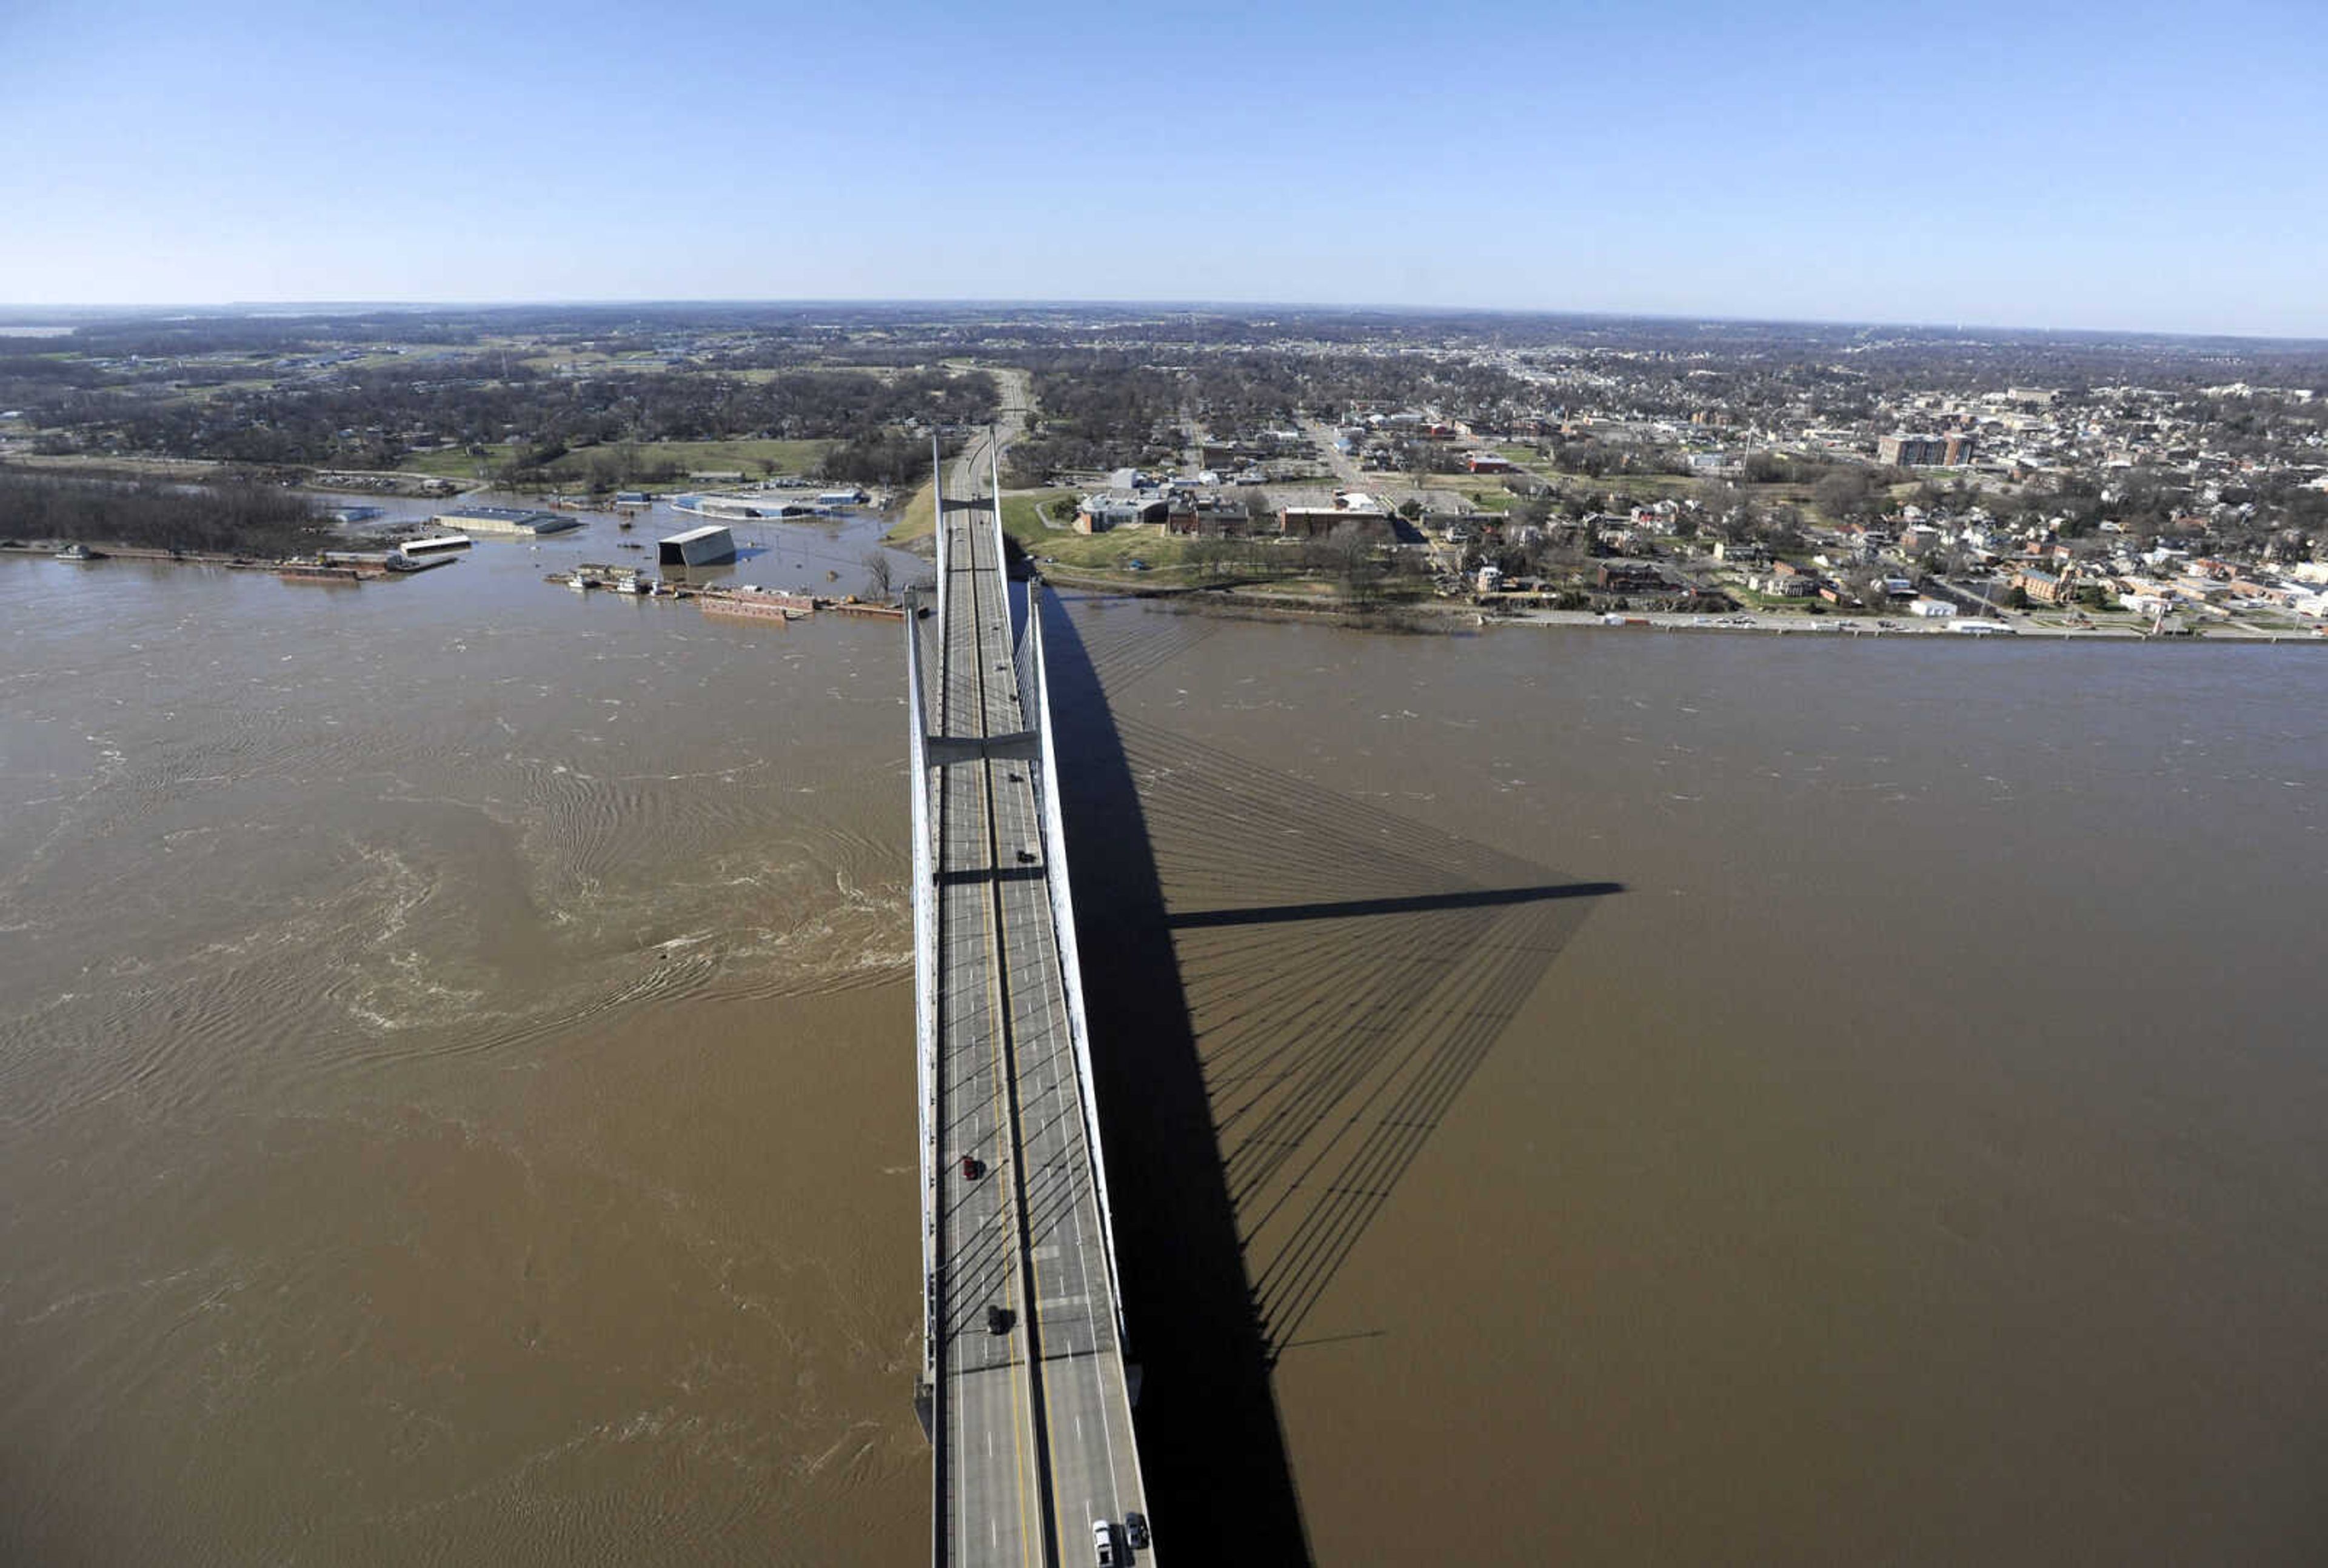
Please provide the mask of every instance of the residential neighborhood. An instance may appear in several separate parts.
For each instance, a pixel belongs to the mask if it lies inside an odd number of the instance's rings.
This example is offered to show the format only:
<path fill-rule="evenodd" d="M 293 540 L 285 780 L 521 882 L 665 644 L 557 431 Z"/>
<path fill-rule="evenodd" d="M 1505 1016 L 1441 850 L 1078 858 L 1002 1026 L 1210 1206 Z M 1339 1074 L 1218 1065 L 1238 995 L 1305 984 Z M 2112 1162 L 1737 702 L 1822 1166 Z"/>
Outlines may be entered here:
<path fill-rule="evenodd" d="M 1180 402 L 1147 428 L 1117 427 L 1112 455 L 1140 455 L 1149 467 L 1116 470 L 1078 506 L 1075 527 L 1085 533 L 1148 527 L 1206 541 L 1191 569 L 1265 571 L 1267 550 L 1226 551 L 1220 541 L 1243 539 L 1292 553 L 1335 536 L 1377 544 L 1389 581 L 1488 614 L 1677 615 L 1737 624 L 1956 628 L 1958 622 L 2074 634 L 2303 635 L 2328 625 L 2328 450 L 2317 360 L 2249 366 L 2258 379 L 2196 384 L 2171 344 L 2119 355 L 2154 371 L 2155 385 L 2033 371 L 2038 348 L 1898 341 L 1854 343 L 1824 361 L 1797 342 L 1783 370 L 1743 368 L 1779 352 L 1762 338 L 1737 352 L 1390 346 L 1377 343 L 1281 344 L 1281 367 L 1309 385 L 1385 378 L 1386 360 L 1441 395 L 1281 403 L 1273 419 L 1215 420 L 1221 375 L 1200 358 L 1179 369 Z M 1069 467 L 1023 478 L 1076 490 L 1101 476 Z"/>

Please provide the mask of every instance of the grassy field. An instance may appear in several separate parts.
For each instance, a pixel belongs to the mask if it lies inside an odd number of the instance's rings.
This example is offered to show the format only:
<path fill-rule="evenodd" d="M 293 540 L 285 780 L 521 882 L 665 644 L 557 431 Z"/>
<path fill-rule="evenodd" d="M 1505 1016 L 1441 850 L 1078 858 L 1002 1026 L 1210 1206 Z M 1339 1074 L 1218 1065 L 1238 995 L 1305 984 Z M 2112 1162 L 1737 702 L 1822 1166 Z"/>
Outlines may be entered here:
<path fill-rule="evenodd" d="M 1565 474 L 1547 466 L 1544 473 L 1574 485 L 1617 493 L 1633 502 L 1652 502 L 1670 497 L 1685 498 L 1698 492 L 1700 482 L 1682 476 L 1657 474 L 1612 474 L 1596 478 L 1590 475 Z"/>
<path fill-rule="evenodd" d="M 541 371 L 553 372 L 564 367 L 590 368 L 601 367 L 616 363 L 615 357 L 597 351 L 574 349 L 530 352 L 521 359 L 514 361 Z"/>
<path fill-rule="evenodd" d="M 668 462 L 688 471 L 741 472 L 753 480 L 761 476 L 761 463 L 773 463 L 776 473 L 800 474 L 814 466 L 833 443 L 824 440 L 736 439 L 691 442 L 650 442 L 611 444 L 572 451 L 548 466 L 553 477 L 579 481 L 588 476 L 597 461 L 618 459 L 647 467 Z M 399 466 L 407 471 L 455 478 L 474 478 L 481 462 L 488 470 L 511 461 L 512 450 L 505 443 L 487 446 L 488 455 L 480 459 L 457 447 L 408 455 Z M 649 489 L 683 487 L 689 482 L 680 480 L 642 484 Z"/>
<path fill-rule="evenodd" d="M 1042 517 L 1042 512 L 1056 502 L 1075 500 L 1079 493 L 1069 489 L 1049 489 L 1005 494 L 1003 504 L 1003 524 L 1006 531 L 1017 539 L 1033 553 L 1056 553 L 1042 548 L 1045 540 L 1060 536 L 1074 537 L 1071 530 L 1052 528 Z"/>
<path fill-rule="evenodd" d="M 908 500 L 898 521 L 885 536 L 886 542 L 901 547 L 915 540 L 927 537 L 933 532 L 934 510 L 934 487 L 925 483 Z"/>

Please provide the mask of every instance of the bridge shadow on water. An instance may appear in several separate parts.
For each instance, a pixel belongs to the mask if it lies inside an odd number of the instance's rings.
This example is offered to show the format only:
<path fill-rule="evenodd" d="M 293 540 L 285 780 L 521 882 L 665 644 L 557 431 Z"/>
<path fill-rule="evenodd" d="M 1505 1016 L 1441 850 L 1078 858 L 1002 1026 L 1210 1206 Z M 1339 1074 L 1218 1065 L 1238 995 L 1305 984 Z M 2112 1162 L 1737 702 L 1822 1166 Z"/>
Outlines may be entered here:
<path fill-rule="evenodd" d="M 1304 1327 L 1402 1177 L 1598 897 L 1622 891 L 1617 883 L 1565 881 L 1530 863 L 1112 711 L 1109 699 L 1214 632 L 1213 623 L 1136 611 L 1099 620 L 1044 595 L 1046 639 L 1082 960 L 1132 1353 L 1146 1375 L 1139 1414 L 1150 1495 L 1174 1553 L 1206 1561 L 1306 1562 L 1306 1537 L 1270 1379 L 1279 1357 L 1300 1346 L 1375 1338 L 1362 1323 L 1304 1340 Z"/>

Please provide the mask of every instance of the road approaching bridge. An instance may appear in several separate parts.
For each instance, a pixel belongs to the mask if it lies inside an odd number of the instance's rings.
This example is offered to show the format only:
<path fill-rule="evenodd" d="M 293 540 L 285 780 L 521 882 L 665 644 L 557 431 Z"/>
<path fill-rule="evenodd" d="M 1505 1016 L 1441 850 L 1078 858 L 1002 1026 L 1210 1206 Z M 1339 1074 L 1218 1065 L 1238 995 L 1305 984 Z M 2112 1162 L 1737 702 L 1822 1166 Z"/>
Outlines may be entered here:
<path fill-rule="evenodd" d="M 908 617 L 925 1319 L 921 1405 L 934 1449 L 933 1556 L 937 1564 L 1089 1564 L 1098 1560 L 1095 1522 L 1112 1531 L 1114 1563 L 1150 1558 L 1131 1549 L 1121 1524 L 1145 1508 L 1122 1337 L 1122 1316 L 1057 803 L 1037 615 L 1014 615 L 999 521 L 999 430 L 976 438 L 937 478 L 938 587 L 934 615 Z"/>

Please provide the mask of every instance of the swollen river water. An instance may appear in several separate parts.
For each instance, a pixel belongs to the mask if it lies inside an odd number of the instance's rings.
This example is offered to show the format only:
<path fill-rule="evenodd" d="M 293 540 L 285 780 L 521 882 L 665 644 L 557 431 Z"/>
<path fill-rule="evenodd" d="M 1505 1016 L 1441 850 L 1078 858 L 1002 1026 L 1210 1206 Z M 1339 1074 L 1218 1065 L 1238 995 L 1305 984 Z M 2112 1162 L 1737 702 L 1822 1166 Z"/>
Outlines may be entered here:
<path fill-rule="evenodd" d="M 1852 643 L 1544 630 L 1426 639 L 1201 619 L 1075 595 L 1055 607 L 1083 917 L 1114 1170 L 1135 1338 L 1147 1345 L 1157 1548 L 1178 1561 L 1235 1561 L 1236 1510 L 1261 1507 L 1319 1562 L 2317 1560 L 2328 1540 L 2314 1471 L 2328 1402 L 2328 1061 L 2318 1020 L 2327 666 L 2312 650 Z M 211 570 L 0 559 L 0 1549 L 6 1562 L 896 1563 L 926 1555 L 929 1458 L 910 1404 L 919 1329 L 902 649 L 887 622 L 741 623 L 544 585 L 544 571 L 612 549 L 601 523 L 541 548 L 485 543 L 451 569 L 351 591 Z M 764 582 L 862 556 L 870 525 L 770 530 Z M 1206 1472 L 1206 1414 L 1237 1424 L 1252 1483 Z"/>

